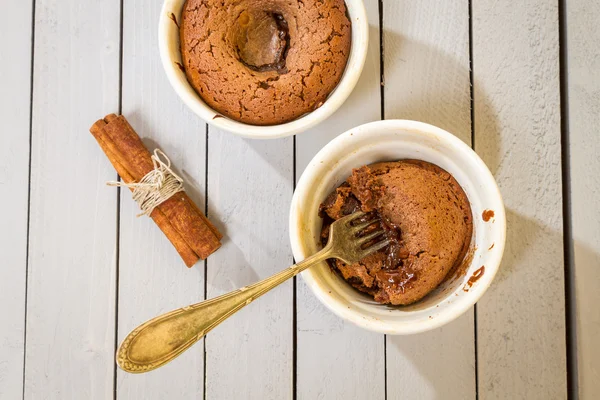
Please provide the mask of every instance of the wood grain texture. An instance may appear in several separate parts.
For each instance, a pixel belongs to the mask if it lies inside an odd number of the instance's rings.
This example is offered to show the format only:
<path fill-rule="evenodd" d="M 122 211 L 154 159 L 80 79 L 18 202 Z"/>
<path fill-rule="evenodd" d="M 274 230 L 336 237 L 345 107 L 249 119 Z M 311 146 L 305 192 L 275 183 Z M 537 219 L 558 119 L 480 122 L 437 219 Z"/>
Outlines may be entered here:
<path fill-rule="evenodd" d="M 316 298 L 300 277 L 297 281 L 297 399 L 334 399 L 338 398 L 383 399 L 385 394 L 384 336 L 363 330 L 333 314 Z M 369 20 L 369 48 L 366 62 L 360 80 L 351 95 L 335 114 L 315 128 L 296 137 L 296 165 L 297 179 L 314 156 L 325 144 L 343 132 L 358 125 L 380 119 L 381 112 L 380 91 L 380 74 L 379 17 L 378 2 L 368 0 L 365 4 Z"/>
<path fill-rule="evenodd" d="M 416 2 L 407 0 L 384 0 L 383 18 L 384 30 L 384 86 L 385 118 L 412 119 L 432 124 L 451 132 L 469 145 L 471 134 L 469 58 L 469 10 L 467 1 L 455 0 L 441 2 L 433 0 L 420 1 Z"/>
<path fill-rule="evenodd" d="M 571 197 L 572 225 L 573 240 L 572 244 L 575 270 L 576 320 L 579 397 L 585 399 L 597 397 L 600 392 L 600 293 L 597 286 L 600 281 L 600 161 L 598 155 L 600 151 L 598 128 L 600 124 L 600 31 L 597 24 L 600 19 L 600 2 L 587 0 L 566 1 L 567 22 L 568 78 Z"/>
<path fill-rule="evenodd" d="M 244 139 L 213 128 L 209 128 L 208 177 L 209 216 L 224 235 L 223 246 L 207 260 L 207 297 L 211 298 L 268 277 L 292 264 L 292 256 L 289 241 L 287 220 L 293 187 L 293 143 L 291 138 L 263 141 Z M 234 399 L 238 398 L 279 399 L 290 398 L 292 391 L 292 298 L 292 282 L 288 281 L 240 311 L 210 332 L 206 338 L 206 399 Z"/>
<path fill-rule="evenodd" d="M 5 38 L 10 36 L 13 40 L 0 40 L 0 54 L 10 55 L 10 62 L 0 62 L 0 118 L 3 122 L 0 134 L 3 143 L 0 147 L 0 193 L 4 210 L 11 210 L 0 214 L 0 226 L 6 227 L 0 231 L 0 240 L 3 256 L 2 266 L 0 270 L 0 313 L 2 320 L 0 327 L 0 398 L 18 398 L 22 396 L 25 311 L 25 297 L 28 199 L 29 195 L 29 150 L 31 51 L 32 29 L 32 8 L 30 3 L 24 4 L 18 0 L 10 0 L 3 4 L 3 13 L 9 16 L 0 27 L 0 37 Z"/>
<path fill-rule="evenodd" d="M 113 394 L 116 219 L 116 193 L 105 187 L 104 182 L 117 176 L 88 130 L 93 121 L 117 108 L 119 88 L 119 2 L 89 1 L 83 8 L 79 3 L 54 0 L 36 1 L 35 26 L 31 179 L 31 194 L 26 354 L 25 367 L 25 399 L 68 398 L 107 399 Z"/>
<path fill-rule="evenodd" d="M 469 10 L 467 1 L 391 1 L 385 0 L 383 13 L 384 35 L 385 117 L 418 120 L 435 125 L 447 130 L 469 144 L 471 134 L 469 56 Z M 387 347 L 387 377 L 388 399 L 436 399 L 474 399 L 476 395 L 475 378 L 474 322 L 473 310 L 469 310 L 465 315 L 443 327 L 424 334 L 405 337 L 388 336 Z"/>
<path fill-rule="evenodd" d="M 503 196 L 507 213 L 507 241 L 503 261 L 494 282 L 477 307 L 477 335 L 479 375 L 479 398 L 483 400 L 513 398 L 536 399 L 566 399 L 566 357 L 561 177 L 559 50 L 557 1 L 539 0 L 515 3 L 482 0 L 472 3 L 473 27 L 474 120 L 476 149 L 496 178 Z"/>
<path fill-rule="evenodd" d="M 293 140 L 250 141 L 211 128 L 207 149 L 206 125 L 184 106 L 168 83 L 160 65 L 156 35 L 160 1 L 124 0 L 122 111 L 149 146 L 163 149 L 187 182 L 188 192 L 203 210 L 207 190 L 209 216 L 225 234 L 224 247 L 208 259 L 206 278 L 203 262 L 188 270 L 167 240 L 149 218 L 140 217 L 128 191 L 121 191 L 120 228 L 117 224 L 117 191 L 103 184 L 117 175 L 87 130 L 94 121 L 119 108 L 119 1 L 36 0 L 31 159 L 31 184 L 29 189 L 29 120 L 32 2 L 10 0 L 1 7 L 6 18 L 0 30 L 0 54 L 10 54 L 10 61 L 0 64 L 0 138 L 0 193 L 9 212 L 0 216 L 3 262 L 0 273 L 0 398 L 47 398 L 102 399 L 113 398 L 115 309 L 118 305 L 118 340 L 147 318 L 203 299 L 206 280 L 209 298 L 265 277 L 291 264 L 287 222 L 293 184 Z M 567 397 L 564 298 L 557 1 L 514 2 L 472 1 L 475 146 L 498 180 L 507 208 L 509 233 L 504 261 L 493 285 L 477 306 L 479 399 L 559 399 Z M 206 381 L 206 399 L 291 399 L 293 386 L 293 285 L 289 281 L 222 324 L 206 337 L 206 361 L 202 341 L 166 367 L 141 376 L 117 372 L 117 399 L 202 398 Z M 570 165 L 580 399 L 593 398 L 600 390 L 600 319 L 598 290 L 600 251 L 598 132 L 600 105 L 599 4 L 591 0 L 566 1 L 569 77 Z M 465 0 L 432 1 L 384 0 L 385 117 L 416 119 L 438 125 L 470 144 L 469 47 L 469 3 Z M 297 399 L 385 399 L 384 337 L 347 324 L 322 306 L 299 277 L 297 284 Z M 422 335 L 387 338 L 387 399 L 475 399 L 474 314 L 471 310 L 453 323 Z M 359 84 L 345 104 L 329 120 L 296 138 L 296 177 L 324 144 L 348 128 L 380 118 L 378 2 L 365 0 L 371 27 L 369 57 Z M 117 260 L 120 274 L 117 305 Z M 27 227 L 27 199 L 31 218 Z M 24 274 L 28 254 L 29 276 Z"/>
<path fill-rule="evenodd" d="M 187 193 L 203 211 L 205 206 L 206 124 L 192 113 L 175 94 L 164 73 L 158 52 L 157 26 L 160 10 L 159 3 L 149 7 L 144 0 L 126 0 L 124 4 L 123 49 L 123 113 L 151 152 L 156 148 L 163 150 L 180 176 L 184 178 Z M 200 301 L 204 298 L 204 262 L 199 262 L 189 270 L 172 245 L 150 218 L 137 216 L 140 207 L 132 200 L 130 190 L 121 190 L 119 309 L 118 336 L 120 341 L 133 329 L 141 323 L 162 313 Z M 169 364 L 156 371 L 140 375 L 132 375 L 118 370 L 117 399 L 191 399 L 202 398 L 204 385 L 203 356 L 203 342 L 201 341 L 192 348 Z"/>

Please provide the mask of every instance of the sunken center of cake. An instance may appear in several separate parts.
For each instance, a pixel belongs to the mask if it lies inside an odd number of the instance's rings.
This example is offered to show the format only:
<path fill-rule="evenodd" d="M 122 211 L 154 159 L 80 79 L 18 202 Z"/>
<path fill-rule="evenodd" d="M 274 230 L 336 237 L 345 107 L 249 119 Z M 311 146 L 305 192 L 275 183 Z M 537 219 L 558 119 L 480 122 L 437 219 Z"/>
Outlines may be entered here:
<path fill-rule="evenodd" d="M 273 70 L 283 73 L 285 72 L 285 61 L 290 40 L 288 24 L 283 15 L 275 12 L 259 10 L 261 11 L 245 11 L 241 13 L 236 22 L 237 31 L 235 35 L 235 45 L 241 62 L 251 69 L 260 72 Z"/>

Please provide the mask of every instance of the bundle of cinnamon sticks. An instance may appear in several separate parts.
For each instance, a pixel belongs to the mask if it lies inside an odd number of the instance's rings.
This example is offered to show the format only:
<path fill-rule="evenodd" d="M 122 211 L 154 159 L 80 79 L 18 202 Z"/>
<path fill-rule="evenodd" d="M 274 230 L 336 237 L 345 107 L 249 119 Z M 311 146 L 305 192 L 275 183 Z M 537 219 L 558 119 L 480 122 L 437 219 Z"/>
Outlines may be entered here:
<path fill-rule="evenodd" d="M 209 221 L 184 191 L 175 194 L 159 205 L 151 212 L 150 216 L 175 247 L 187 266 L 191 267 L 200 259 L 205 259 L 220 247 L 222 235 Z M 143 177 L 154 169 L 150 153 L 136 133 L 124 117 L 110 114 L 98 121 L 89 129 L 95 138 L 123 181 L 128 184 L 139 182 Z"/>

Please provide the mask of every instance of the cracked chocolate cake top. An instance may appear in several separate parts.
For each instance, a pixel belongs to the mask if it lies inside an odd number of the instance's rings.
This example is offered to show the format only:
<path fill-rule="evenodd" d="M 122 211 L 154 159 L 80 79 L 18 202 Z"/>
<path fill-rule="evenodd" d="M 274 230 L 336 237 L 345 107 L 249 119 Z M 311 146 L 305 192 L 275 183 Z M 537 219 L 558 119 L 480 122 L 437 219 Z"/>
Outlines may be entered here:
<path fill-rule="evenodd" d="M 291 121 L 319 107 L 339 82 L 346 66 L 350 50 L 351 26 L 343 0 L 187 0 L 183 10 L 180 32 L 181 51 L 185 71 L 188 81 L 205 102 L 216 111 L 237 121 L 257 125 L 272 125 Z"/>

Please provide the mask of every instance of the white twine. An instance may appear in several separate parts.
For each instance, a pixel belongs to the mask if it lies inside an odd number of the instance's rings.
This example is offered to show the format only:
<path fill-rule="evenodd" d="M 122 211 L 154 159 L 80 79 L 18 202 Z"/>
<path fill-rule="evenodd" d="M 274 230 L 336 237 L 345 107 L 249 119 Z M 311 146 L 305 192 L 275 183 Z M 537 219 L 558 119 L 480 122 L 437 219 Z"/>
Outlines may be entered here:
<path fill-rule="evenodd" d="M 137 183 L 128 183 L 113 181 L 106 182 L 108 186 L 127 187 L 133 189 L 132 197 L 139 205 L 142 212 L 136 216 L 146 215 L 150 215 L 154 209 L 175 194 L 184 190 L 183 183 L 183 179 L 174 173 L 171 169 L 171 163 L 169 158 L 159 149 L 155 149 L 154 153 L 151 157 L 153 163 L 154 169 L 148 173 Z M 165 161 L 161 161 L 162 156 Z"/>

